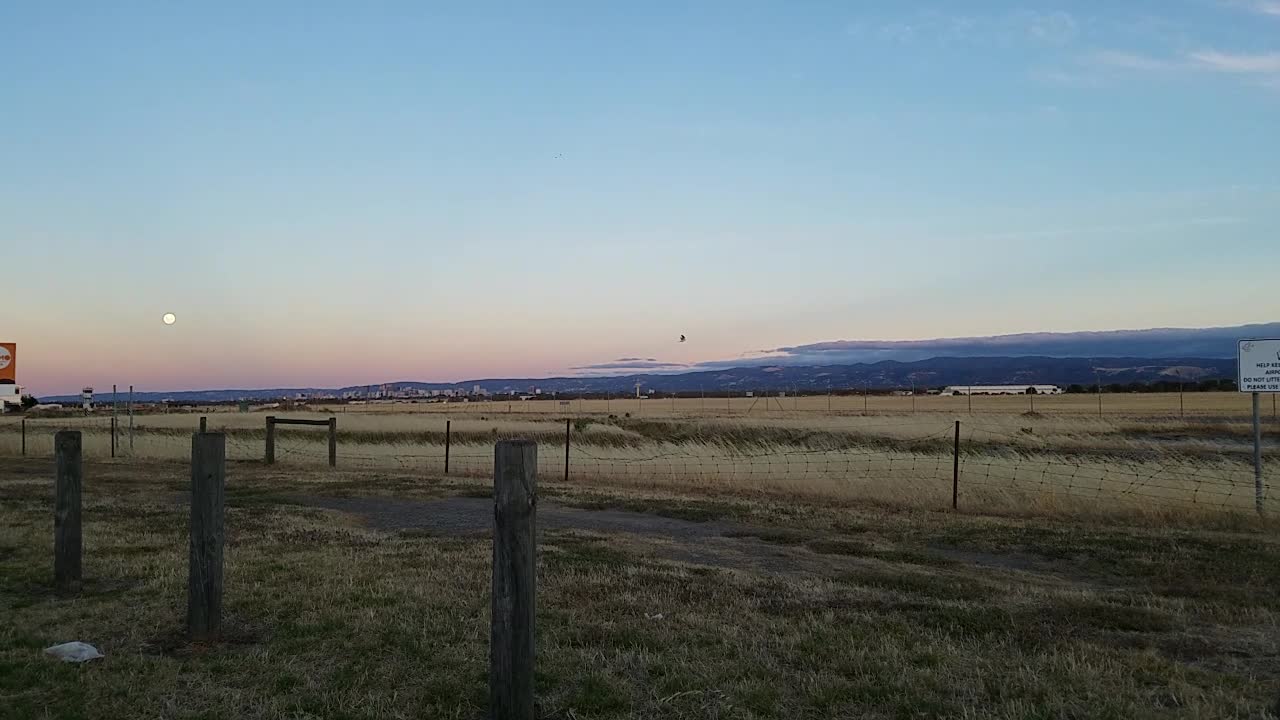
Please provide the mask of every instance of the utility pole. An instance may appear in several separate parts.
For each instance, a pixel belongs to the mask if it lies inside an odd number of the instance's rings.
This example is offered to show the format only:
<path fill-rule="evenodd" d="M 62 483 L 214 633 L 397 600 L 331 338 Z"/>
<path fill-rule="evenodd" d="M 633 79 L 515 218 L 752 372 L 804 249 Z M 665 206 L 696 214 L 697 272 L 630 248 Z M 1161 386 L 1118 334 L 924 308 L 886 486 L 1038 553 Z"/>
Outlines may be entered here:
<path fill-rule="evenodd" d="M 1180 419 L 1185 419 L 1184 394 L 1184 382 L 1182 376 L 1181 370 L 1178 371 L 1179 383 L 1179 391 L 1180 413 Z"/>
<path fill-rule="evenodd" d="M 1102 393 L 1100 379 L 1100 375 L 1095 368 L 1095 376 L 1097 393 L 1098 403 L 1098 414 L 1101 419 L 1103 414 L 1102 405 Z"/>

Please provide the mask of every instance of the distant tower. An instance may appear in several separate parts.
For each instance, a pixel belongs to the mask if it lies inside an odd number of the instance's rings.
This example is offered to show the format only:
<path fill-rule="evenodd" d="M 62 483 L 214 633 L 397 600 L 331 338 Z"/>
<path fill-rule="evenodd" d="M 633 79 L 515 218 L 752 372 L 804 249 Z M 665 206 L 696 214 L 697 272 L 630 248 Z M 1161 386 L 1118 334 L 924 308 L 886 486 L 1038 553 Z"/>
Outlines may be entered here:
<path fill-rule="evenodd" d="M 638 379 L 635 384 L 636 390 L 636 396 L 638 399 L 641 398 L 641 391 L 642 381 Z"/>

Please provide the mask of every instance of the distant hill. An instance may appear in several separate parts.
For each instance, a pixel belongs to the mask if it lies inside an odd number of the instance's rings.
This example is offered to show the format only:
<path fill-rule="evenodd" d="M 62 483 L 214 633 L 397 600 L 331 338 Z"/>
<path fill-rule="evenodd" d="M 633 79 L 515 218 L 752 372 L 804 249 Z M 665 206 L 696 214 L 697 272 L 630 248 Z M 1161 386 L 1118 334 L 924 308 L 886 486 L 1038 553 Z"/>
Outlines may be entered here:
<path fill-rule="evenodd" d="M 391 383 L 396 389 L 448 390 L 453 389 L 471 390 L 477 384 L 490 393 L 528 392 L 538 387 L 544 393 L 634 393 L 637 381 L 646 389 L 669 392 L 784 390 L 815 391 L 900 388 L 974 384 L 1023 384 L 1092 385 L 1099 379 L 1102 384 L 1235 378 L 1235 358 L 1205 358 L 1187 357 L 1156 359 L 1137 357 L 1000 357 L 939 357 L 909 362 L 891 360 L 869 363 L 814 366 L 791 366 L 771 365 L 706 370 L 675 374 L 631 374 L 602 377 L 488 378 L 449 383 L 402 381 Z M 270 399 L 305 394 L 309 396 L 340 396 L 343 392 L 364 390 L 366 385 L 337 388 L 294 388 L 238 389 L 135 393 L 137 401 L 216 402 L 243 399 Z M 77 395 L 43 398 L 57 403 L 77 400 Z"/>
<path fill-rule="evenodd" d="M 1047 332 L 978 337 L 945 338 L 922 340 L 841 340 L 778 348 L 768 351 L 765 356 L 736 361 L 719 361 L 702 367 L 729 367 L 747 365 L 780 365 L 811 366 L 874 362 L 882 360 L 912 361 L 944 357 L 973 357 L 1150 358 L 1236 358 L 1236 343 L 1240 338 L 1280 337 L 1280 323 L 1263 323 L 1226 327 L 1204 328 L 1158 328 L 1150 329 L 1053 333 Z"/>

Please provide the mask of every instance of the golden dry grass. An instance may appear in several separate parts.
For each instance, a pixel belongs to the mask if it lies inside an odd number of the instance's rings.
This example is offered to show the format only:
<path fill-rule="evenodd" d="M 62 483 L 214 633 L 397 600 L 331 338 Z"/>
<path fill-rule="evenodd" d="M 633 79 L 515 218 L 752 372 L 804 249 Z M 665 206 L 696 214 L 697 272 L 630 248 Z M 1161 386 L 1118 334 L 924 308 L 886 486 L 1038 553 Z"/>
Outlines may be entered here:
<path fill-rule="evenodd" d="M 479 405 L 454 404 L 446 417 L 438 409 L 446 406 L 420 404 L 403 406 L 358 405 L 338 414 L 340 463 L 345 467 L 443 472 L 446 421 L 451 428 L 450 470 L 457 475 L 489 473 L 493 440 L 508 437 L 531 437 L 543 444 L 543 471 L 563 474 L 565 421 L 571 421 L 570 478 L 584 484 L 701 490 L 720 487 L 731 492 L 844 500 L 859 499 L 916 507 L 941 508 L 950 506 L 954 421 L 961 422 L 960 486 L 963 506 L 971 511 L 1009 513 L 1187 515 L 1250 514 L 1255 507 L 1248 424 L 1230 416 L 1197 415 L 1188 419 L 1142 414 L 1138 405 L 1102 418 L 1069 412 L 1025 414 L 919 412 L 859 415 L 780 411 L 700 416 L 633 417 L 569 413 L 489 414 Z M 175 413 L 136 415 L 132 444 L 122 429 L 118 456 L 181 459 L 189 455 L 189 434 L 199 422 L 196 415 Z M 98 458 L 110 456 L 109 416 L 29 418 L 27 450 L 33 456 L 49 455 L 55 429 L 69 427 L 85 430 L 86 455 Z M 228 433 L 228 457 L 242 461 L 263 457 L 265 413 L 209 413 L 209 429 Z M 318 466 L 328 461 L 324 429 L 280 427 L 276 457 L 282 465 Z M 0 454 L 18 454 L 20 440 L 13 420 L 0 421 Z M 1236 398 L 1234 394 L 1203 394 L 1200 410 L 1222 413 Z M 324 418 L 328 413 L 271 411 L 281 417 Z M 1267 443 L 1274 444 L 1278 429 L 1268 426 Z M 1011 399 L 986 397 L 974 402 L 1003 402 Z M 1136 395 L 1114 397 L 1150 401 L 1152 397 Z M 954 402 L 956 398 L 920 398 L 927 401 Z M 902 402 L 904 398 L 872 398 L 881 402 Z M 1268 486 L 1266 504 L 1276 503 Z M 550 409 L 552 403 L 528 403 Z"/>

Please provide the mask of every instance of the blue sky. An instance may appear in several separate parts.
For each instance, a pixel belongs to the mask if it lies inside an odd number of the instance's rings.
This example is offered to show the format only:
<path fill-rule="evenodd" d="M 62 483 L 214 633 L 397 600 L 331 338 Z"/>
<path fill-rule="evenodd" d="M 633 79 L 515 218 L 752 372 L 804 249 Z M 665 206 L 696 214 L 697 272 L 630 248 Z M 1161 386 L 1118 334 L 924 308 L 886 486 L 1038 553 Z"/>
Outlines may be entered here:
<path fill-rule="evenodd" d="M 1280 221 L 1280 0 L 1178 0 L 1123 3 L 696 2 L 692 3 L 473 3 L 464 8 L 416 3 L 33 4 L 0 7 L 0 240 L 8 268 L 20 267 L 0 316 L 1 340 L 19 342 L 24 382 L 45 393 L 119 381 L 149 388 L 328 384 L 546 373 L 630 357 L 677 363 L 722 360 L 765 349 L 842 339 L 906 339 L 1018 332 L 1239 324 L 1280 318 L 1274 271 Z M 180 318 L 172 328 L 158 322 L 167 310 Z"/>

